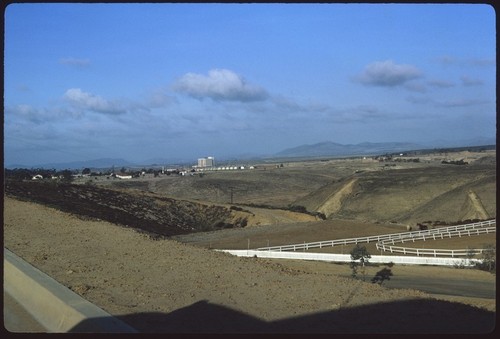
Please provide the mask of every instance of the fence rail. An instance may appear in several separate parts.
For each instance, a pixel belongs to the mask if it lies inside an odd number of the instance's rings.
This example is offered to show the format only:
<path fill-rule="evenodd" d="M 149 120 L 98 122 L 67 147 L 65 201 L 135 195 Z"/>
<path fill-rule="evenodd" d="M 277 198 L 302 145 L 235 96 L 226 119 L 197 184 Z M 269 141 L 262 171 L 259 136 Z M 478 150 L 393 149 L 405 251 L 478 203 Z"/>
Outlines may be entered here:
<path fill-rule="evenodd" d="M 352 261 L 352 260 L 349 254 L 314 253 L 308 252 L 286 252 L 270 251 L 248 250 L 216 250 L 223 252 L 242 257 L 253 257 L 275 259 L 284 259 L 307 260 L 333 262 L 342 262 L 347 263 Z M 471 267 L 480 262 L 480 260 L 474 259 L 465 259 L 445 257 L 404 256 L 390 255 L 372 255 L 370 259 L 370 263 L 374 263 L 385 264 L 390 263 L 408 265 L 428 265 L 451 266 L 459 265 L 466 267 Z"/>
<path fill-rule="evenodd" d="M 468 255 L 471 251 L 466 249 L 460 250 L 419 249 L 418 254 L 416 249 L 393 246 L 386 245 L 389 241 L 393 244 L 400 242 L 420 240 L 424 240 L 432 238 L 433 240 L 446 237 L 477 235 L 483 233 L 491 233 L 496 232 L 496 219 L 485 221 L 437 228 L 429 230 L 415 231 L 373 236 L 351 238 L 314 242 L 279 246 L 263 247 L 255 249 L 258 251 L 274 251 L 283 252 L 288 251 L 307 250 L 315 248 L 332 247 L 341 245 L 376 242 L 377 249 L 385 251 L 407 254 L 427 255 L 460 256 Z"/>
<path fill-rule="evenodd" d="M 379 250 L 385 251 L 393 253 L 414 254 L 418 256 L 429 255 L 436 257 L 437 256 L 449 256 L 453 257 L 464 256 L 483 253 L 484 249 L 460 249 L 456 250 L 440 249 L 422 249 L 405 247 L 393 246 L 387 244 L 390 243 L 393 245 L 398 242 L 402 243 L 412 241 L 412 242 L 422 240 L 424 241 L 429 240 L 436 240 L 455 237 L 468 236 L 492 233 L 496 232 L 496 227 L 486 227 L 484 228 L 478 228 L 470 230 L 464 230 L 452 231 L 445 233 L 427 235 L 423 235 L 411 238 L 395 239 L 386 240 L 376 243 L 376 248 Z"/>

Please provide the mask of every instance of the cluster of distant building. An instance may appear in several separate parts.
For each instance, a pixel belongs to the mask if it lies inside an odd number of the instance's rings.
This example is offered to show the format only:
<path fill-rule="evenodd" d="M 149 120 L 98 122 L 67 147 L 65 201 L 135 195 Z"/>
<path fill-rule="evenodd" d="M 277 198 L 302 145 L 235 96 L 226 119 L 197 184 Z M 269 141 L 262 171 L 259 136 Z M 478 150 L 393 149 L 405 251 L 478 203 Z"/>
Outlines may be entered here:
<path fill-rule="evenodd" d="M 229 170 L 236 170 L 255 169 L 255 166 L 229 165 L 216 166 L 215 157 L 209 155 L 208 157 L 198 158 L 197 165 L 193 165 L 190 170 L 184 167 L 172 169 L 162 166 L 161 169 L 137 170 L 126 169 L 125 167 L 115 172 L 114 165 L 111 170 L 105 173 L 101 172 L 92 172 L 90 168 L 86 168 L 81 171 L 81 173 L 75 172 L 70 172 L 70 177 L 74 179 L 79 178 L 94 177 L 96 178 L 105 175 L 107 179 L 115 178 L 122 179 L 129 179 L 149 176 L 168 175 L 175 174 L 183 176 L 190 175 L 196 175 L 196 172 Z M 53 179 L 62 178 L 54 173 L 50 176 L 45 174 L 43 175 L 39 173 L 35 173 L 31 175 L 32 180 L 41 180 L 45 178 L 51 178 Z"/>
<path fill-rule="evenodd" d="M 246 169 L 245 166 L 216 166 L 215 162 L 215 158 L 212 156 L 208 157 L 199 158 L 198 160 L 198 164 L 192 167 L 196 171 L 206 171 L 227 170 L 241 170 Z M 254 166 L 250 166 L 249 169 L 254 169 Z"/>
<path fill-rule="evenodd" d="M 212 156 L 208 156 L 210 157 L 206 157 L 200 158 L 198 159 L 198 163 L 197 168 L 204 168 L 211 167 L 215 167 L 215 158 Z"/>

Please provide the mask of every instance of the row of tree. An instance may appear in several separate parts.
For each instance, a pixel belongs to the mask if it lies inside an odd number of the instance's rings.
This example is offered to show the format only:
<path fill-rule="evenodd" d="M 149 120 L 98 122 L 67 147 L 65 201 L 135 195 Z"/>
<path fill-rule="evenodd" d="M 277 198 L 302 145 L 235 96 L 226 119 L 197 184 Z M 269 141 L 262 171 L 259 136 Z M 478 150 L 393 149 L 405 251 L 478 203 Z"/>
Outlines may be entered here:
<path fill-rule="evenodd" d="M 14 169 L 5 169 L 5 179 L 22 180 L 30 180 L 36 176 L 40 176 L 45 179 L 49 178 L 56 178 L 67 181 L 71 181 L 75 172 L 67 169 L 58 171 L 54 169 L 35 168 L 31 169 L 19 168 Z"/>

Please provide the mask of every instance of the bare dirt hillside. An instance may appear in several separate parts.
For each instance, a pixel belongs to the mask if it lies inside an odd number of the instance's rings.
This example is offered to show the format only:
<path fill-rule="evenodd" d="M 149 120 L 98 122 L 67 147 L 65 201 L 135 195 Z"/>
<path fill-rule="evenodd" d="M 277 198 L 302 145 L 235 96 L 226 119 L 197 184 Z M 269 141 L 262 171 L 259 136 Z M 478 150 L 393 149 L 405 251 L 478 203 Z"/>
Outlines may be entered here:
<path fill-rule="evenodd" d="M 138 229 L 153 235 L 168 236 L 177 234 L 190 233 L 194 231 L 207 230 L 228 227 L 240 227 L 243 219 L 238 219 L 232 224 L 228 223 L 232 216 L 230 209 L 220 206 L 202 204 L 168 198 L 145 192 L 128 192 L 102 188 L 91 185 L 76 185 L 61 183 L 7 180 L 5 186 L 5 193 L 25 200 L 38 202 L 81 216 L 110 221 Z"/>
<path fill-rule="evenodd" d="M 382 286 L 338 275 L 335 271 L 293 268 L 281 263 L 253 258 L 242 258 L 165 239 L 156 240 L 128 228 L 102 221 L 83 220 L 67 213 L 37 204 L 4 197 L 4 246 L 47 274 L 106 311 L 145 333 L 372 333 L 490 333 L 495 325 L 494 301 L 487 307 L 472 300 L 457 302 L 432 297 L 425 293 L 409 289 L 387 289 Z M 78 331 L 78 324 L 72 331 Z"/>

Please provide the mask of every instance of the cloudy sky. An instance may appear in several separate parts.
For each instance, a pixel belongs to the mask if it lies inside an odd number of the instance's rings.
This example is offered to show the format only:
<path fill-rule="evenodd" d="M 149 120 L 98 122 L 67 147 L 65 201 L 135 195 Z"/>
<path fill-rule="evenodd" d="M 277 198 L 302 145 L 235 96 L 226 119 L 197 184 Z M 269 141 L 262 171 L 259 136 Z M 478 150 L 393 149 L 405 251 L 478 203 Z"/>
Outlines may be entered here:
<path fill-rule="evenodd" d="M 494 9 L 488 5 L 324 4 L 10 4 L 5 11 L 4 97 L 4 163 L 29 165 L 110 157 L 139 162 L 153 158 L 196 158 L 204 156 L 222 157 L 243 154 L 272 154 L 290 147 L 326 141 L 348 144 L 392 141 L 428 143 L 438 140 L 454 141 L 496 135 L 496 34 Z"/>

